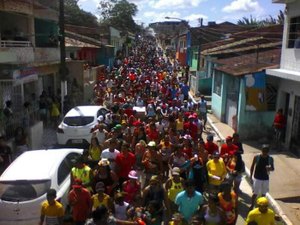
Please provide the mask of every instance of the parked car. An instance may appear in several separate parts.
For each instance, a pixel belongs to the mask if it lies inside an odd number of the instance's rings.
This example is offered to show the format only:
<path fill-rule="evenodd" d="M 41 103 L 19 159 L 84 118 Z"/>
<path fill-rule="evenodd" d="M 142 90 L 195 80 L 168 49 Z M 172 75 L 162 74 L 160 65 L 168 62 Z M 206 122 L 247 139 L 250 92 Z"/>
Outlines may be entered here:
<path fill-rule="evenodd" d="M 10 166 L 4 171 L 0 178 L 0 225 L 24 225 L 39 224 L 41 204 L 46 198 L 46 193 L 50 188 L 54 188 L 57 192 L 57 199 L 66 207 L 68 202 L 67 199 L 70 186 L 70 173 L 71 169 L 74 165 L 74 161 L 82 154 L 83 150 L 81 149 L 54 149 L 50 150 L 41 150 L 27 151 L 14 160 Z"/>
<path fill-rule="evenodd" d="M 78 106 L 71 109 L 65 116 L 62 121 L 59 125 L 57 131 L 57 136 L 58 144 L 63 145 L 71 146 L 78 145 L 88 145 L 94 132 L 98 132 L 94 128 L 98 123 L 97 119 L 101 116 L 104 116 L 110 111 L 103 106 L 90 105 L 92 106 Z"/>

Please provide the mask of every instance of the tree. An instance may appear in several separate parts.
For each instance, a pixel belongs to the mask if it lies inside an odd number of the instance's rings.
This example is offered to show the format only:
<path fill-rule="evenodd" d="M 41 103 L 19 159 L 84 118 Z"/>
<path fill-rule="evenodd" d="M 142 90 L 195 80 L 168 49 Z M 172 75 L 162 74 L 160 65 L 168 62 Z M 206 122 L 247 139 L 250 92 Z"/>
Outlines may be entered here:
<path fill-rule="evenodd" d="M 135 32 L 139 27 L 135 22 L 133 18 L 136 14 L 138 10 L 136 5 L 134 3 L 130 3 L 126 0 L 101 0 L 99 6 L 100 4 L 99 10 L 101 18 L 100 20 L 102 24 L 103 23 L 110 25 L 119 29 L 122 31 L 128 31 Z"/>
<path fill-rule="evenodd" d="M 274 24 L 283 24 L 284 22 L 284 15 L 283 11 L 280 10 L 279 15 L 277 15 L 277 18 L 270 15 L 269 17 L 262 20 L 258 20 L 252 17 L 252 15 L 250 15 L 250 18 L 244 17 L 242 19 L 238 20 L 237 24 L 243 26 L 257 26 L 255 27 L 264 26 L 268 26 Z"/>
<path fill-rule="evenodd" d="M 99 25 L 96 15 L 95 17 L 91 12 L 87 12 L 81 9 L 80 8 L 78 5 L 78 0 L 64 0 L 65 8 L 65 23 L 67 24 L 71 24 L 80 26 L 93 27 L 98 27 Z"/>

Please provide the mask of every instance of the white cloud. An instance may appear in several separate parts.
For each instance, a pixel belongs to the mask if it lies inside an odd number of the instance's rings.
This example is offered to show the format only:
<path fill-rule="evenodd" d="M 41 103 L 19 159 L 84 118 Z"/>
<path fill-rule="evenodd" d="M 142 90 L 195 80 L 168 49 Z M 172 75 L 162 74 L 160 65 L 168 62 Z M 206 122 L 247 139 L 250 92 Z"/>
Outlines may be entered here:
<path fill-rule="evenodd" d="M 192 14 L 183 18 L 188 21 L 194 21 L 200 19 L 198 18 L 208 19 L 208 17 L 202 14 Z"/>
<path fill-rule="evenodd" d="M 165 17 L 169 17 L 180 18 L 181 16 L 181 14 L 180 13 L 176 11 L 170 12 L 160 12 L 152 11 L 148 11 L 143 13 L 143 17 L 149 18 L 152 19 L 151 22 L 164 21 L 166 20 Z"/>
<path fill-rule="evenodd" d="M 258 1 L 254 0 L 234 0 L 228 5 L 223 8 L 222 11 L 226 13 L 241 12 L 260 12 L 263 10 L 259 4 Z"/>
<path fill-rule="evenodd" d="M 179 9 L 191 7 L 197 7 L 202 2 L 206 0 L 150 0 L 148 4 L 151 8 L 160 9 L 167 9 L 174 8 Z"/>

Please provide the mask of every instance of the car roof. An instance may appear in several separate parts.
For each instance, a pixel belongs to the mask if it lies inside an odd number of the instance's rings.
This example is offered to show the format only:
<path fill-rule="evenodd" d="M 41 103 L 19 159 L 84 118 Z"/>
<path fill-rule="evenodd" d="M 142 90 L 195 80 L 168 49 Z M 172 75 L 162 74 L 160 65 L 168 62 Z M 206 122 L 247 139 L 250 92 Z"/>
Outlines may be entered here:
<path fill-rule="evenodd" d="M 98 110 L 106 107 L 93 105 L 91 106 L 77 106 L 73 108 L 67 113 L 65 117 L 69 117 L 86 116 L 92 116 L 94 117 L 97 113 Z"/>
<path fill-rule="evenodd" d="M 58 167 L 63 159 L 70 153 L 77 153 L 81 154 L 83 150 L 81 149 L 52 149 L 50 150 L 37 150 L 29 151 L 25 152 L 12 162 L 12 163 L 4 172 L 0 177 L 0 181 L 23 180 L 36 180 L 51 179 L 51 175 L 55 172 Z"/>

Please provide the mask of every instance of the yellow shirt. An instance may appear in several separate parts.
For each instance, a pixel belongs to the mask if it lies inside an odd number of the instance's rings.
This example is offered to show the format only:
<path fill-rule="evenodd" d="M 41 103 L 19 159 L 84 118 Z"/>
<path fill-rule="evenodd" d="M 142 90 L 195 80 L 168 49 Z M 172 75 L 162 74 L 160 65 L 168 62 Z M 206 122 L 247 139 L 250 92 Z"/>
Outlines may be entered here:
<path fill-rule="evenodd" d="M 184 121 L 183 120 L 181 121 L 178 119 L 176 119 L 176 130 L 178 131 L 182 131 L 184 127 Z"/>
<path fill-rule="evenodd" d="M 170 188 L 169 190 L 168 188 L 168 197 L 171 201 L 175 202 L 175 199 L 178 193 L 182 191 L 183 191 L 183 187 L 181 181 L 180 181 L 177 183 L 176 184 L 172 178 L 172 184 Z"/>
<path fill-rule="evenodd" d="M 254 221 L 258 224 L 256 225 L 275 225 L 275 216 L 274 212 L 270 209 L 265 213 L 261 213 L 258 208 L 256 208 L 249 212 L 249 213 L 247 217 L 245 225 L 247 225 L 249 222 Z"/>
<path fill-rule="evenodd" d="M 59 224 L 57 219 L 64 216 L 64 209 L 62 204 L 57 201 L 52 205 L 49 205 L 49 204 L 47 200 L 42 203 L 41 211 L 41 215 L 44 215 L 45 217 L 45 224 L 47 225 L 49 224 L 54 225 Z"/>
<path fill-rule="evenodd" d="M 93 195 L 92 197 L 93 209 L 95 209 L 100 206 L 104 206 L 108 209 L 109 209 L 109 205 L 108 204 L 110 197 L 110 196 L 104 193 L 104 195 L 103 193 L 104 197 L 102 201 L 101 202 L 99 201 L 98 194 Z"/>
<path fill-rule="evenodd" d="M 96 147 L 90 146 L 89 149 L 89 154 L 91 157 L 93 161 L 99 161 L 100 159 L 101 154 L 101 150 L 100 147 Z"/>
<path fill-rule="evenodd" d="M 218 162 L 214 162 L 214 159 L 209 160 L 206 165 L 208 173 L 208 178 L 209 184 L 216 185 L 221 185 L 222 182 L 225 177 L 227 172 L 225 164 L 223 160 L 223 159 L 220 158 Z M 214 176 L 216 176 L 220 178 L 221 179 L 215 179 Z"/>

